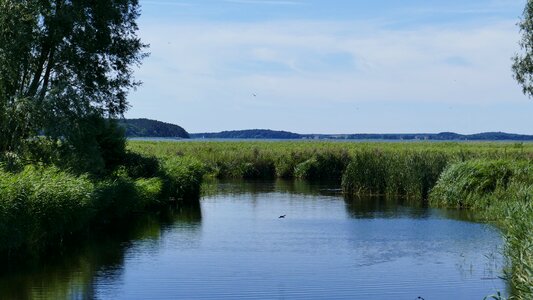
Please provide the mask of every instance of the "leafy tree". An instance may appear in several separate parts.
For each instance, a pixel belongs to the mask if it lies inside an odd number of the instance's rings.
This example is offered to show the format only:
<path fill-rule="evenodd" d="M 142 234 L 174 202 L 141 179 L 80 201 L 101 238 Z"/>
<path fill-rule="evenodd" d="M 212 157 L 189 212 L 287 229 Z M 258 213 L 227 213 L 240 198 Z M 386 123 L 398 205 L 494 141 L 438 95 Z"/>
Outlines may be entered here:
<path fill-rule="evenodd" d="M 521 86 L 524 94 L 530 97 L 533 97 L 533 0 L 528 0 L 523 13 L 523 19 L 518 24 L 522 37 L 519 43 L 523 53 L 518 54 L 513 58 L 514 62 L 512 67 L 514 75 L 514 77 Z"/>
<path fill-rule="evenodd" d="M 138 27 L 136 21 L 139 15 L 139 0 L 0 0 L 0 152 L 18 151 L 23 143 L 40 134 L 78 150 L 98 139 L 92 138 L 80 138 L 85 132 L 89 133 L 102 124 L 91 122 L 99 118 L 115 118 L 122 115 L 128 108 L 127 92 L 139 84 L 133 77 L 133 67 L 138 66 L 146 55 L 143 51 L 146 47 L 137 36 Z"/>

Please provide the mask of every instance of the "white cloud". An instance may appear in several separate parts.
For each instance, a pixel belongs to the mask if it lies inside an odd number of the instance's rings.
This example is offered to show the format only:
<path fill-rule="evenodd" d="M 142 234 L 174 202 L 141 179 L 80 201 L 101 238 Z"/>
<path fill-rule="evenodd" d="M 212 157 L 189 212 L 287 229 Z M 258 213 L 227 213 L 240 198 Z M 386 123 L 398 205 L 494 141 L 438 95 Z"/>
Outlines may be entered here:
<path fill-rule="evenodd" d="M 303 3 L 299 1 L 279 0 L 225 0 L 225 2 L 233 3 L 246 4 L 250 4 L 269 5 L 299 5 L 303 4 Z"/>
<path fill-rule="evenodd" d="M 176 101 L 200 100 L 209 102 L 226 101 L 246 102 L 250 90 L 266 96 L 275 104 L 319 103 L 323 101 L 346 102 L 373 101 L 428 101 L 473 103 L 497 102 L 523 99 L 511 77 L 510 58 L 516 50 L 517 32 L 513 22 L 474 26 L 463 29 L 439 27 L 404 30 L 385 30 L 375 24 L 335 22 L 294 22 L 214 24 L 147 25 L 142 27 L 142 36 L 151 46 L 152 55 L 137 75 L 146 82 L 144 89 L 175 96 Z M 344 68 L 345 62 L 327 58 L 340 53 L 351 57 L 354 68 Z"/>
<path fill-rule="evenodd" d="M 194 5 L 190 2 L 170 1 L 149 0 L 143 0 L 142 3 L 143 7 L 144 5 L 153 6 L 179 6 L 186 7 Z"/>

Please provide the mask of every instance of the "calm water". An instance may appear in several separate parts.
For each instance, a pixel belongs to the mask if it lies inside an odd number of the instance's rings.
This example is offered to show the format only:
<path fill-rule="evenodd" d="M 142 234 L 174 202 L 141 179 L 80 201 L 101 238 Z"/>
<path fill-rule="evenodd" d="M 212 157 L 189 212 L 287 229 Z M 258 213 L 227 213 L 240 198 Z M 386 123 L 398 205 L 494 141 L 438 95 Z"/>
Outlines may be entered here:
<path fill-rule="evenodd" d="M 0 277 L 0 299 L 59 299 L 64 298 L 133 299 L 415 299 L 420 296 L 426 299 L 480 299 L 497 291 L 506 291 L 505 282 L 500 279 L 503 260 L 500 254 L 502 242 L 498 231 L 489 226 L 468 221 L 468 217 L 453 211 L 435 210 L 396 201 L 377 198 L 343 200 L 335 186 L 276 181 L 248 183 L 240 182 L 215 183 L 207 188 L 199 206 L 183 208 L 177 212 L 164 214 L 156 218 L 148 218 L 114 231 L 107 236 L 94 237 L 61 255 L 53 255 L 36 267 L 16 266 L 6 269 Z"/>

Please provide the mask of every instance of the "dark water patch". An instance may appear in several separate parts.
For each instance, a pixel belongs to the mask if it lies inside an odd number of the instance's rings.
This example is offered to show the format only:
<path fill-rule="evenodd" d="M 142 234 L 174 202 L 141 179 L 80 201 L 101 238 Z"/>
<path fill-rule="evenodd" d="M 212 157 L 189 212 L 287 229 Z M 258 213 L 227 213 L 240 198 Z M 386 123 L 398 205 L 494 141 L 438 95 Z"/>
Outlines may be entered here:
<path fill-rule="evenodd" d="M 184 207 L 170 209 L 161 211 L 159 215 L 152 215 L 134 218 L 129 221 L 119 222 L 100 230 L 89 233 L 82 238 L 69 240 L 59 249 L 51 249 L 47 252 L 36 255 L 29 253 L 26 260 L 18 259 L 4 262 L 0 271 L 0 299 L 95 299 L 94 283 L 99 276 L 118 279 L 123 275 L 124 260 L 126 255 L 133 249 L 140 246 L 147 252 L 154 251 L 165 234 L 174 227 L 181 226 L 188 228 L 191 232 L 198 231 L 201 224 L 201 211 L 199 205 L 189 205 Z"/>

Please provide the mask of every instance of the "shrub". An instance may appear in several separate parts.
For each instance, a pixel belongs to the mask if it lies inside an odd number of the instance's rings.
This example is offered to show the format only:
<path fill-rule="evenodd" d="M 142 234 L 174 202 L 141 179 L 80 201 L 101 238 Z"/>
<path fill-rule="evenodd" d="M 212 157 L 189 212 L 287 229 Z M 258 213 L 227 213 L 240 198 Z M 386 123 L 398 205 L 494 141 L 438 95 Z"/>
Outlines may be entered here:
<path fill-rule="evenodd" d="M 145 208 L 156 206 L 167 203 L 162 199 L 163 193 L 163 183 L 162 179 L 158 178 L 150 178 L 148 179 L 142 178 L 135 180 L 135 188 L 138 199 L 139 198 L 141 206 Z"/>
<path fill-rule="evenodd" d="M 158 176 L 160 168 L 160 164 L 158 159 L 152 156 L 147 156 L 136 153 L 130 151 L 126 151 L 122 164 L 125 172 L 129 177 L 134 178 L 150 178 Z"/>

